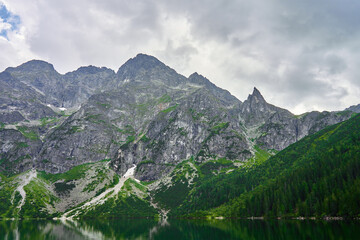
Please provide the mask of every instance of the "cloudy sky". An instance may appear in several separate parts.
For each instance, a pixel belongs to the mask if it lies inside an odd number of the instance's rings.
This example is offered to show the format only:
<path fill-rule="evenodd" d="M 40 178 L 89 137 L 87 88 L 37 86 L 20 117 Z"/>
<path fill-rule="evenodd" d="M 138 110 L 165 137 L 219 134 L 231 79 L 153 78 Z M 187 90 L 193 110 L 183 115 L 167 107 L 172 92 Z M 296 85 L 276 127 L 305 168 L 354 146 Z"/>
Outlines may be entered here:
<path fill-rule="evenodd" d="M 107 0 L 33 0 L 0 0 L 0 72 L 9 66 L 15 66 L 32 59 L 41 59 L 52 63 L 58 72 L 65 73 L 86 65 L 105 66 L 116 70 L 128 59 L 139 53 L 146 53 L 154 56 L 180 73 L 187 76 L 196 71 L 206 77 L 219 86 L 228 90 L 241 100 L 245 100 L 255 85 L 269 102 L 288 109 L 297 114 L 312 110 L 339 110 L 360 102 L 360 1 L 356 0 L 256 0 L 252 1 L 244 0 L 185 0 L 181 1 L 169 0 L 139 0 L 135 1 Z"/>

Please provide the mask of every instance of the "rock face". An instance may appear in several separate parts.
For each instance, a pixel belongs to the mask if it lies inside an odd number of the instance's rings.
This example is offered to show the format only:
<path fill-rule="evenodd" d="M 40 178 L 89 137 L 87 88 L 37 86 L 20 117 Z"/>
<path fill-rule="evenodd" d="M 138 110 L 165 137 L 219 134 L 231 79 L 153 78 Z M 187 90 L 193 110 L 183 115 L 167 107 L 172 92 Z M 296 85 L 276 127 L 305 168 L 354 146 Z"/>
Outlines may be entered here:
<path fill-rule="evenodd" d="M 349 111 L 353 112 L 360 113 L 360 104 L 356 105 L 355 105 L 348 107 L 350 108 L 345 109 L 345 111 Z"/>
<path fill-rule="evenodd" d="M 90 96 L 103 90 L 105 90 L 106 83 L 115 77 L 114 71 L 106 68 L 100 68 L 92 66 L 84 67 L 80 67 L 78 70 L 62 75 L 57 72 L 52 65 L 43 61 L 33 60 L 23 64 L 16 68 L 8 68 L 4 71 L 11 74 L 12 76 L 44 96 L 44 100 L 43 103 L 50 104 L 59 107 L 71 108 L 79 105 L 87 100 Z"/>
<path fill-rule="evenodd" d="M 110 166 L 122 175 L 133 163 L 138 166 L 135 174 L 136 178 L 143 180 L 152 180 L 157 179 L 173 170 L 176 165 L 186 159 L 193 159 L 200 163 L 213 159 L 224 158 L 234 161 L 246 161 L 252 157 L 259 148 L 268 151 L 281 150 L 305 136 L 327 126 L 350 118 L 352 111 L 336 112 L 310 112 L 297 117 L 288 111 L 267 103 L 256 87 L 252 93 L 243 103 L 225 90 L 217 87 L 204 77 L 195 73 L 186 78 L 152 56 L 140 54 L 124 63 L 116 73 L 110 69 L 93 67 L 81 67 L 77 70 L 64 75 L 58 74 L 52 65 L 42 61 L 31 61 L 15 68 L 9 68 L 0 74 L 1 87 L 0 104 L 1 137 L 0 144 L 0 169 L 10 174 L 24 171 L 32 167 L 52 173 L 64 172 L 77 165 L 89 162 L 97 162 L 104 159 L 111 159 Z M 16 142 L 21 142 L 26 148 L 18 148 Z"/>
<path fill-rule="evenodd" d="M 255 139 L 256 144 L 266 149 L 273 149 L 279 151 L 293 143 L 310 134 L 317 132 L 327 126 L 332 125 L 350 118 L 353 112 L 349 111 L 337 112 L 317 112 L 315 111 L 303 114 L 299 116 L 294 115 L 287 110 L 279 108 L 267 103 L 259 91 L 255 87 L 253 92 L 241 106 L 240 111 L 241 116 L 251 138 Z"/>

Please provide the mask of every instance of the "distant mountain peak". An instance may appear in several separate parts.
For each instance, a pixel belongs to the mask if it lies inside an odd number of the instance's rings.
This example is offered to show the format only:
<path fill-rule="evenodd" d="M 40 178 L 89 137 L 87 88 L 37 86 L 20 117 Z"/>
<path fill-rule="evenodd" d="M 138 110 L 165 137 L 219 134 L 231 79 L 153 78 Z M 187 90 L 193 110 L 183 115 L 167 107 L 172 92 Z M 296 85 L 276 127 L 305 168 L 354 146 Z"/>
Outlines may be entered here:
<path fill-rule="evenodd" d="M 95 74 L 101 72 L 111 70 L 109 71 L 114 71 L 110 69 L 105 67 L 98 67 L 91 65 L 88 66 L 84 66 L 80 67 L 75 71 L 73 72 L 77 72 L 91 74 Z"/>
<path fill-rule="evenodd" d="M 151 59 L 159 61 L 157 58 L 151 55 L 146 54 L 142 53 L 138 53 L 133 59 Z"/>
<path fill-rule="evenodd" d="M 248 98 L 249 101 L 264 102 L 266 102 L 264 98 L 260 92 L 255 86 L 252 93 L 252 94 L 249 95 Z"/>
<path fill-rule="evenodd" d="M 132 81 L 141 82 L 151 82 L 153 81 L 158 82 L 162 82 L 167 85 L 173 86 L 177 86 L 186 82 L 187 80 L 185 77 L 179 74 L 173 69 L 166 65 L 155 57 L 148 55 L 140 53 L 133 58 L 129 59 L 126 63 L 121 66 L 116 74 L 118 79 L 121 81 L 132 82 Z"/>
<path fill-rule="evenodd" d="M 195 83 L 202 84 L 202 85 L 211 83 L 212 84 L 208 79 L 201 75 L 196 72 L 195 72 L 191 74 L 188 78 L 190 81 Z"/>
<path fill-rule="evenodd" d="M 135 56 L 136 57 L 129 59 L 132 60 L 130 59 L 137 61 L 143 61 L 157 63 L 163 63 L 155 57 L 154 56 L 142 53 L 140 53 Z"/>
<path fill-rule="evenodd" d="M 190 74 L 188 78 L 190 79 L 196 77 L 203 77 L 203 76 L 196 72 L 192 73 L 191 76 Z"/>
<path fill-rule="evenodd" d="M 360 104 L 356 105 L 353 105 L 345 109 L 345 111 L 350 111 L 358 113 L 360 113 Z"/>
<path fill-rule="evenodd" d="M 41 60 L 31 60 L 27 62 L 20 65 L 21 66 L 16 67 L 17 70 L 34 72 L 43 71 L 56 71 L 53 65 L 45 61 Z M 6 70 L 11 70 L 16 69 L 11 67 Z"/>
<path fill-rule="evenodd" d="M 53 65 L 43 60 L 34 59 L 32 60 L 31 60 L 22 64 L 23 65 L 33 65 L 48 66 L 53 66 Z"/>
<path fill-rule="evenodd" d="M 166 67 L 164 66 L 166 65 L 156 58 L 152 56 L 140 53 L 141 54 L 137 54 L 134 58 L 130 58 L 126 63 L 119 68 L 118 73 L 127 68 L 127 69 L 130 68 L 138 70 L 141 69 L 148 70 L 158 66 L 161 66 Z"/>
<path fill-rule="evenodd" d="M 253 89 L 253 93 L 251 94 L 255 95 L 253 94 L 260 95 L 261 95 L 260 91 L 255 87 Z"/>

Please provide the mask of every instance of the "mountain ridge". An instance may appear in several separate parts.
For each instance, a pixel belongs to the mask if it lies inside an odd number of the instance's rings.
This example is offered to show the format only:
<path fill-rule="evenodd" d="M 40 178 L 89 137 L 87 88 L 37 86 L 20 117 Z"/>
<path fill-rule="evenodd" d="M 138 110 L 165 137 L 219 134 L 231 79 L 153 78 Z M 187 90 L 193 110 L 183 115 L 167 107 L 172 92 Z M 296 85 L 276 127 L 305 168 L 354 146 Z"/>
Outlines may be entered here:
<path fill-rule="evenodd" d="M 298 118 L 288 111 L 268 103 L 256 87 L 243 103 L 226 90 L 218 87 L 203 76 L 195 73 L 186 78 L 154 57 L 144 54 L 139 54 L 126 62 L 115 72 L 110 69 L 91 66 L 81 67 L 74 71 L 62 75 L 57 72 L 52 65 L 43 61 L 34 60 L 23 64 L 15 68 L 9 68 L 2 73 L 0 80 L 5 83 L 12 79 L 18 85 L 8 85 L 6 92 L 11 95 L 3 97 L 4 107 L 0 113 L 0 119 L 13 119 L 11 123 L 3 123 L 5 141 L 0 142 L 2 163 L 0 167 L 10 173 L 33 167 L 53 173 L 68 171 L 71 167 L 88 162 L 95 162 L 105 159 L 111 159 L 111 166 L 120 173 L 124 173 L 133 164 L 145 163 L 134 174 L 141 179 L 154 180 L 168 174 L 176 164 L 193 156 L 199 163 L 219 158 L 227 158 L 231 160 L 248 161 L 261 149 L 273 153 L 282 149 L 301 138 L 324 127 L 348 119 L 352 112 L 310 113 Z M 27 154 L 23 154 L 11 139 L 15 132 L 8 132 L 12 128 L 26 137 L 21 141 L 26 143 Z M 28 94 L 31 100 L 25 99 L 19 103 L 18 97 L 11 96 L 22 83 L 22 88 L 17 91 L 23 95 Z M 27 109 L 41 109 L 31 119 Z M 34 146 L 35 140 L 41 142 L 41 150 Z"/>

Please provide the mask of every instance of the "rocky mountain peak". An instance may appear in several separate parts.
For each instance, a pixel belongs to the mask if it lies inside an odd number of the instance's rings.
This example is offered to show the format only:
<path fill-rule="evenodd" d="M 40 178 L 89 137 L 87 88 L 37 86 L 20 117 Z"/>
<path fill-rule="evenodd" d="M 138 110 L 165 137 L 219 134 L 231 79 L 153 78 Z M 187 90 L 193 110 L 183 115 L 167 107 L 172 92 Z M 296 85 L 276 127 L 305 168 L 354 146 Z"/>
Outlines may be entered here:
<path fill-rule="evenodd" d="M 345 109 L 345 111 L 350 111 L 358 113 L 360 113 L 360 104 L 356 105 L 353 105 L 348 108 Z"/>
<path fill-rule="evenodd" d="M 112 71 L 112 70 L 105 67 L 98 67 L 91 65 L 82 67 L 79 68 L 75 71 L 73 72 L 84 74 L 96 74 L 100 72 L 107 71 Z"/>
<path fill-rule="evenodd" d="M 208 79 L 201 75 L 196 72 L 192 73 L 194 74 L 191 74 L 188 78 L 191 83 L 193 83 L 201 85 L 215 85 L 208 80 Z"/>
<path fill-rule="evenodd" d="M 283 112 L 283 109 L 274 106 L 266 102 L 264 98 L 256 87 L 254 87 L 253 93 L 248 96 L 247 100 L 245 100 L 241 107 L 241 112 L 246 123 L 250 126 L 261 124 L 273 114 L 276 112 Z M 286 113 L 286 115 L 290 114 L 291 113 Z"/>
<path fill-rule="evenodd" d="M 265 99 L 264 98 L 260 92 L 255 86 L 252 93 L 252 94 L 249 95 L 247 99 L 248 101 L 257 103 L 262 102 L 262 103 L 266 103 Z"/>
<path fill-rule="evenodd" d="M 32 72 L 51 72 L 56 71 L 53 65 L 45 61 L 39 60 L 31 60 L 15 68 L 11 67 L 7 68 L 6 71 L 10 71 L 11 72 L 15 70 L 16 71 Z"/>
<path fill-rule="evenodd" d="M 173 69 L 169 67 L 160 61 L 156 58 L 152 56 L 144 54 L 138 54 L 137 56 L 128 60 L 125 64 L 121 66 L 116 74 L 119 81 L 123 81 L 130 82 L 134 81 L 141 82 L 161 82 L 166 85 L 171 86 L 177 86 L 186 83 L 187 79 L 183 76 L 179 74 Z"/>
<path fill-rule="evenodd" d="M 190 76 L 189 74 L 189 79 L 190 79 L 202 76 L 203 75 L 201 75 L 197 72 L 192 73 Z"/>
<path fill-rule="evenodd" d="M 147 71 L 157 67 L 166 67 L 166 65 L 164 64 L 156 58 L 152 56 L 144 54 L 139 54 L 135 57 L 129 59 L 125 64 L 120 67 L 117 73 L 118 75 L 125 74 L 131 74 L 138 71 Z"/>
<path fill-rule="evenodd" d="M 241 103 L 237 98 L 231 95 L 231 93 L 226 90 L 222 89 L 218 87 L 209 80 L 196 72 L 195 72 L 189 76 L 188 81 L 191 83 L 204 86 L 213 93 L 213 94 L 221 99 L 222 103 L 229 106 Z"/>

